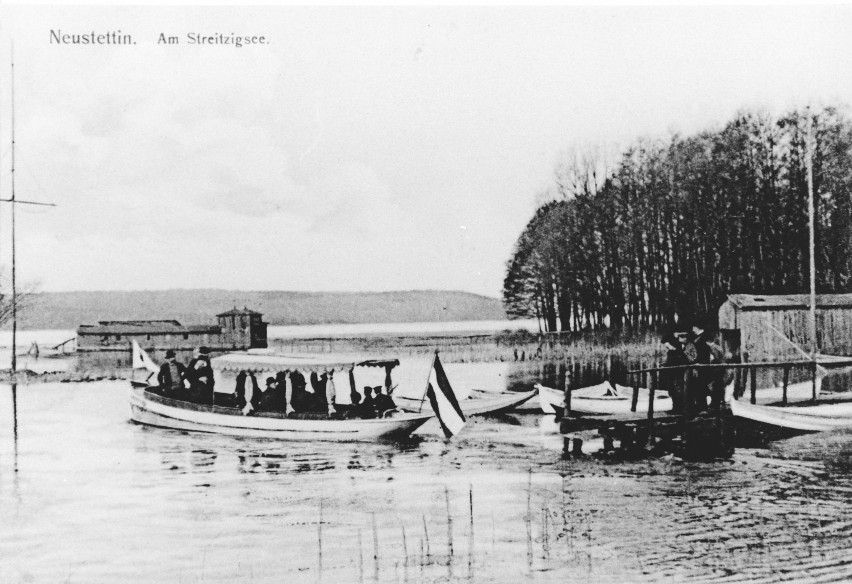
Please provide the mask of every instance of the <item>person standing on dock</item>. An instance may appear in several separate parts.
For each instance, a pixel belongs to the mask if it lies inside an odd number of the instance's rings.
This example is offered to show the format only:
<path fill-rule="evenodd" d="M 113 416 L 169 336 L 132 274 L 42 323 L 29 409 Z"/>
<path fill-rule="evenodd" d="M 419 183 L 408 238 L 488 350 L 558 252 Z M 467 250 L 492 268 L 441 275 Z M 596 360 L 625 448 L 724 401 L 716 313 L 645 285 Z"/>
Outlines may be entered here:
<path fill-rule="evenodd" d="M 724 399 L 724 390 L 726 378 L 726 372 L 724 368 L 700 369 L 696 371 L 697 386 L 695 396 L 702 404 L 701 410 L 705 408 L 707 403 L 706 398 L 710 397 L 710 409 L 719 409 Z M 692 326 L 693 339 L 692 343 L 696 351 L 695 363 L 706 365 L 720 365 L 725 362 L 724 355 L 720 347 L 712 341 L 703 322 L 696 320 Z"/>
<path fill-rule="evenodd" d="M 672 411 L 679 414 L 683 413 L 684 401 L 684 369 L 675 369 L 670 371 L 663 371 L 661 377 L 662 387 L 668 392 L 672 402 Z M 663 367 L 677 367 L 686 365 L 690 362 L 685 353 L 681 341 L 677 338 L 676 333 L 670 334 L 665 335 L 661 340 L 666 351 L 666 355 Z"/>

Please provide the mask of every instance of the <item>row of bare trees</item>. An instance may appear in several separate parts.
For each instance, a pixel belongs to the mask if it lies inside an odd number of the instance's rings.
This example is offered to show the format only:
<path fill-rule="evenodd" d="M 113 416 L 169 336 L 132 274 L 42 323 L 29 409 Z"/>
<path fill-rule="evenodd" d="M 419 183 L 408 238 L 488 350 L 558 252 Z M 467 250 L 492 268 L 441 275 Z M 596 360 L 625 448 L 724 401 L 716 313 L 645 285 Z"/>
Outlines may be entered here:
<path fill-rule="evenodd" d="M 765 113 L 743 112 L 721 129 L 685 137 L 677 135 L 666 141 L 642 139 L 623 152 L 615 165 L 605 167 L 598 156 L 573 157 L 557 169 L 553 197 L 539 208 L 520 236 L 508 264 L 503 290 L 504 303 L 511 317 L 538 317 L 546 331 L 567 331 L 587 328 L 655 326 L 670 322 L 674 313 L 713 316 L 728 293 L 797 293 L 809 290 L 808 196 L 806 171 L 807 125 L 812 123 L 814 184 L 816 209 L 817 288 L 819 292 L 852 292 L 852 123 L 838 108 L 797 110 L 777 119 Z"/>

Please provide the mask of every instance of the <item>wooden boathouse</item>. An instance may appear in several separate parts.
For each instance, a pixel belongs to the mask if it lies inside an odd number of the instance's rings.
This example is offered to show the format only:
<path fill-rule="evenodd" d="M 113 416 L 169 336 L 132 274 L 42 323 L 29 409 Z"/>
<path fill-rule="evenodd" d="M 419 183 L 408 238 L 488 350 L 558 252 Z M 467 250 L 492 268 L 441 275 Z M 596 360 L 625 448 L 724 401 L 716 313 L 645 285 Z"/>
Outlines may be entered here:
<path fill-rule="evenodd" d="M 267 347 L 267 323 L 262 321 L 262 314 L 247 308 L 241 309 L 236 308 L 216 315 L 218 325 L 182 325 L 178 320 L 141 320 L 99 321 L 97 325 L 80 325 L 77 330 L 77 350 L 81 352 L 97 352 L 130 351 L 132 341 L 137 341 L 140 346 L 147 351 L 188 350 L 204 345 L 214 350 L 238 350 Z"/>
<path fill-rule="evenodd" d="M 808 323 L 810 296 L 806 294 L 774 295 L 731 294 L 718 311 L 719 328 L 724 349 L 734 355 L 747 354 L 750 361 L 767 361 L 783 359 L 800 359 L 810 348 L 811 342 Z M 817 335 L 816 344 L 818 352 L 836 355 L 852 355 L 852 294 L 821 294 L 816 297 L 816 323 Z"/>

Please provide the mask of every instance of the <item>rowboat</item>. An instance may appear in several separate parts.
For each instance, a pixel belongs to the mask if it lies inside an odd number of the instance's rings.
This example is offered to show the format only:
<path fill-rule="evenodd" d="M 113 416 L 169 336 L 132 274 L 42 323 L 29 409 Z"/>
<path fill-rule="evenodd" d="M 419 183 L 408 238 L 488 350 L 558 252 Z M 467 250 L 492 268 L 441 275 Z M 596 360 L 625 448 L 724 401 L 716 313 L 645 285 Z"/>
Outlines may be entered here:
<path fill-rule="evenodd" d="M 597 385 L 580 388 L 571 391 L 571 410 L 578 413 L 604 415 L 613 415 L 637 413 L 648 413 L 649 389 L 640 387 L 635 413 L 631 410 L 633 393 L 633 388 L 605 381 Z M 564 392 L 538 384 L 536 384 L 542 409 L 546 413 L 554 413 L 558 410 L 564 410 Z M 665 411 L 673 408 L 670 396 L 665 391 L 655 391 L 654 411 Z"/>
<path fill-rule="evenodd" d="M 141 424 L 185 431 L 194 431 L 251 437 L 301 441 L 325 440 L 332 441 L 373 441 L 381 439 L 398 439 L 409 435 L 435 415 L 431 410 L 422 413 L 394 412 L 377 419 L 347 419 L 339 414 L 311 413 L 256 412 L 246 415 L 239 408 L 195 403 L 165 396 L 158 387 L 149 385 L 141 386 L 133 383 L 130 396 L 131 420 Z M 210 359 L 217 390 L 232 391 L 237 375 L 242 372 L 267 375 L 288 371 L 298 371 L 303 374 L 325 374 L 329 376 L 328 397 L 333 403 L 335 394 L 333 378 L 336 372 L 340 377 L 347 375 L 354 389 L 354 368 L 359 367 L 385 367 L 389 386 L 391 369 L 399 364 L 398 360 L 381 359 L 364 361 L 337 355 L 307 355 L 291 356 L 249 351 L 244 353 L 232 353 Z"/>
<path fill-rule="evenodd" d="M 782 406 L 756 405 L 743 400 L 735 400 L 730 403 L 730 407 L 733 414 L 740 418 L 773 426 L 806 432 L 815 432 L 847 428 L 852 428 L 852 402 L 780 407 Z"/>
<path fill-rule="evenodd" d="M 490 415 L 509 411 L 523 404 L 535 396 L 538 391 L 534 390 L 526 392 L 505 392 L 495 393 L 479 390 L 473 390 L 471 396 L 466 399 L 459 400 L 459 404 L 465 416 Z M 402 396 L 394 398 L 399 407 L 404 411 L 411 412 L 419 411 L 421 400 Z M 432 412 L 428 401 L 423 404 L 423 412 Z"/>
<path fill-rule="evenodd" d="M 738 400 L 731 400 L 729 404 L 732 412 L 738 418 L 777 427 L 806 432 L 815 432 L 846 428 L 852 428 L 852 392 L 829 394 L 832 401 L 814 402 L 810 400 L 814 397 L 814 389 L 812 380 L 790 385 L 787 390 L 788 405 L 780 405 L 783 397 L 783 388 L 777 387 L 756 390 L 756 404 L 751 404 L 749 399 L 745 396 Z M 816 397 L 821 394 L 822 377 L 816 379 Z"/>

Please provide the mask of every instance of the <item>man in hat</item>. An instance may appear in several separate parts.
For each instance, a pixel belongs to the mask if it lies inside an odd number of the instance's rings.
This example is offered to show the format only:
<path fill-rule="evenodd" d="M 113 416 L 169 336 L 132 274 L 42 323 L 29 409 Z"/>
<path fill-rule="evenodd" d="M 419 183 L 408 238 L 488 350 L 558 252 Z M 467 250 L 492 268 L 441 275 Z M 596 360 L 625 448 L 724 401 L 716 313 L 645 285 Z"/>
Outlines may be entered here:
<path fill-rule="evenodd" d="M 396 409 L 396 405 L 393 399 L 388 395 L 382 393 L 382 386 L 376 386 L 373 388 L 374 392 L 374 406 L 379 417 L 383 417 L 389 411 Z"/>
<path fill-rule="evenodd" d="M 684 369 L 674 369 L 670 371 L 663 371 L 660 377 L 662 387 L 668 392 L 672 402 L 672 411 L 678 414 L 683 413 L 684 405 Z M 666 356 L 663 367 L 677 367 L 689 364 L 689 360 L 684 352 L 684 344 L 686 340 L 686 332 L 666 334 L 662 339 L 662 343 L 666 351 Z"/>
<path fill-rule="evenodd" d="M 693 341 L 696 351 L 696 363 L 703 364 L 721 365 L 725 362 L 724 355 L 720 347 L 714 343 L 704 322 L 697 319 L 692 325 Z M 704 395 L 710 397 L 710 408 L 719 409 L 724 400 L 724 390 L 728 377 L 726 369 L 716 367 L 698 372 L 699 384 L 704 391 Z M 701 397 L 702 400 L 706 406 L 706 397 Z"/>
<path fill-rule="evenodd" d="M 168 349 L 165 354 L 166 362 L 161 365 L 157 378 L 159 386 L 163 389 L 163 393 L 169 397 L 177 398 L 179 399 L 183 397 L 184 382 L 186 378 L 186 368 L 176 360 L 176 354 L 174 350 Z"/>
<path fill-rule="evenodd" d="M 187 376 L 191 385 L 192 400 L 198 403 L 213 404 L 214 388 L 213 370 L 210 364 L 209 351 L 207 347 L 201 346 L 196 351 L 196 355 L 190 362 L 187 369 Z"/>

